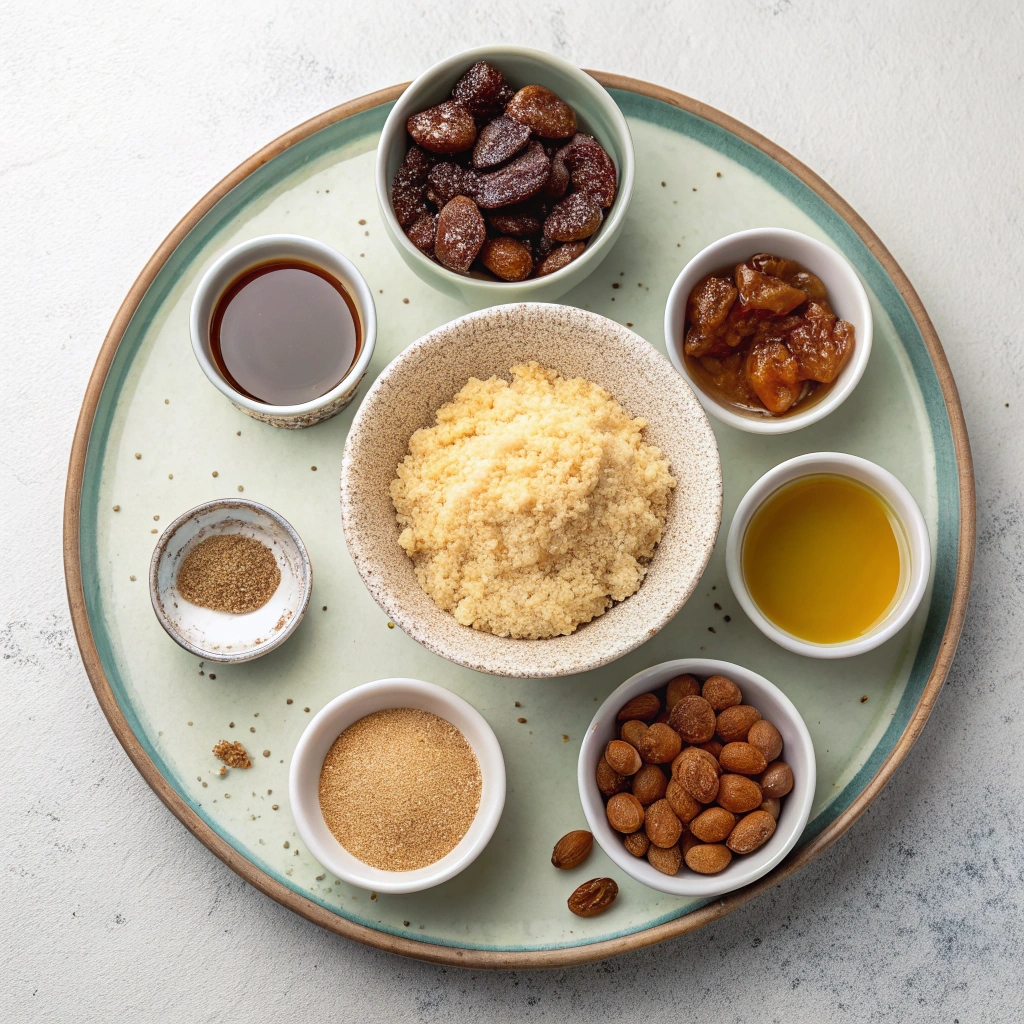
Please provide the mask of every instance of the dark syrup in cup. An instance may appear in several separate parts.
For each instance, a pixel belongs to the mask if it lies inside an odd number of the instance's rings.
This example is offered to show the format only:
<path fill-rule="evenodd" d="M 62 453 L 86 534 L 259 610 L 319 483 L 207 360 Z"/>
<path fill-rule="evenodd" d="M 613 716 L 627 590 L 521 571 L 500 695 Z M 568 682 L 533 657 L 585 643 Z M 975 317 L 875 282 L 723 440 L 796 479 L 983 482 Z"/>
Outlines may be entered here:
<path fill-rule="evenodd" d="M 317 266 L 293 259 L 280 259 L 250 268 L 232 282 L 217 302 L 211 322 L 210 347 L 214 363 L 227 382 L 246 397 L 271 406 L 295 406 L 321 398 L 341 382 L 358 359 L 363 339 L 359 315 L 353 299 L 338 280 Z"/>

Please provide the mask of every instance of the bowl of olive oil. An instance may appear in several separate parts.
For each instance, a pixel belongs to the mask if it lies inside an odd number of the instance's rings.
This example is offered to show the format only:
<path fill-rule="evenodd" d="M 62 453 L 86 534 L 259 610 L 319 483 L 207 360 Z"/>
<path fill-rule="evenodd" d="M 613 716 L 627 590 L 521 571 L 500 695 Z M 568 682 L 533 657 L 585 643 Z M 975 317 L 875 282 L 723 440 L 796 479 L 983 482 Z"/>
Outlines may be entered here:
<path fill-rule="evenodd" d="M 889 472 L 866 460 L 840 453 L 813 453 L 784 462 L 759 479 L 740 502 L 728 535 L 726 559 L 730 583 L 744 611 L 763 633 L 778 644 L 797 653 L 818 658 L 844 658 L 870 651 L 896 634 L 911 619 L 927 589 L 931 566 L 931 545 L 923 514 L 905 486 Z"/>

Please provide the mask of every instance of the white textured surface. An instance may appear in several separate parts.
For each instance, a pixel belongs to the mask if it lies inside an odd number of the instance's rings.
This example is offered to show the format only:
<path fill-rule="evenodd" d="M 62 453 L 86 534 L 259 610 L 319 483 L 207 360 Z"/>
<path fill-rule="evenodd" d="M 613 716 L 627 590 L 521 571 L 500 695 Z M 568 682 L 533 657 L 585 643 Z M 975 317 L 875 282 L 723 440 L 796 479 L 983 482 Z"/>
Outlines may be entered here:
<path fill-rule="evenodd" d="M 773 1021 L 1009 1021 L 1024 1014 L 1024 846 L 1019 809 L 1021 620 L 1024 615 L 1024 482 L 1019 459 L 1024 377 L 1019 359 L 1024 286 L 1022 14 L 1010 0 L 967 8 L 946 1 L 733 0 L 720 3 L 590 3 L 470 5 L 239 2 L 148 5 L 41 0 L 0 5 L 0 387 L 4 416 L 0 461 L 2 760 L 0 1003 L 4 1020 L 214 1020 L 232 1012 L 252 1019 L 569 1021 L 601 1019 Z M 464 973 L 401 960 L 323 933 L 255 892 L 215 859 L 160 805 L 117 745 L 88 687 L 70 628 L 61 578 L 61 506 L 68 450 L 82 392 L 103 335 L 131 282 L 172 224 L 224 173 L 282 130 L 342 100 L 413 76 L 443 53 L 498 39 L 548 48 L 586 66 L 635 75 L 696 96 L 754 126 L 820 172 L 877 230 L 917 287 L 946 346 L 966 409 L 979 483 L 979 542 L 974 595 L 957 661 L 923 737 L 868 815 L 814 865 L 752 904 L 689 937 L 603 964 L 550 973 Z"/>

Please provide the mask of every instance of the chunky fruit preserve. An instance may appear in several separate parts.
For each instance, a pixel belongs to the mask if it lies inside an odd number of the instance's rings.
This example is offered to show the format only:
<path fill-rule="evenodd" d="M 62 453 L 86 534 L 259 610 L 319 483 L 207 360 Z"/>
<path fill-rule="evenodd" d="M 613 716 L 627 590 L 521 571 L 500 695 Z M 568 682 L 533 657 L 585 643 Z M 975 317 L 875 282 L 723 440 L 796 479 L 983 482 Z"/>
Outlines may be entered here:
<path fill-rule="evenodd" d="M 855 342 L 854 325 L 835 316 L 821 280 L 794 261 L 761 252 L 735 267 L 707 276 L 694 287 L 687 301 L 684 355 L 693 378 L 709 394 L 729 404 L 775 417 L 817 401 L 834 381 L 852 353 Z"/>

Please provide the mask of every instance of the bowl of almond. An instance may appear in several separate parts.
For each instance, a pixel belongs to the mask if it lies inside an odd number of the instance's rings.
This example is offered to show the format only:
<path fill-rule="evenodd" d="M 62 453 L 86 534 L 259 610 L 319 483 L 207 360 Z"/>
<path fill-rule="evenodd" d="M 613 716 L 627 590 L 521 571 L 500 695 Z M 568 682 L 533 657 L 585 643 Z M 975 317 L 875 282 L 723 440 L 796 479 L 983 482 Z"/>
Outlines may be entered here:
<path fill-rule="evenodd" d="M 674 895 L 698 897 L 716 896 L 745 886 L 773 870 L 794 847 L 807 824 L 815 789 L 815 755 L 810 735 L 800 714 L 785 694 L 767 679 L 739 665 L 710 659 L 679 659 L 653 666 L 634 675 L 611 694 L 595 715 L 583 741 L 578 764 L 578 783 L 584 813 L 600 846 L 619 868 L 649 887 Z"/>

